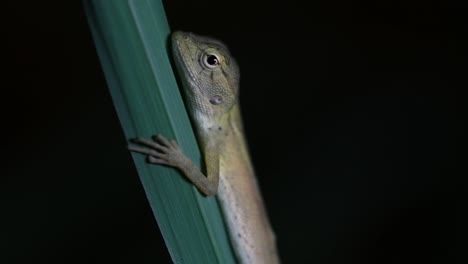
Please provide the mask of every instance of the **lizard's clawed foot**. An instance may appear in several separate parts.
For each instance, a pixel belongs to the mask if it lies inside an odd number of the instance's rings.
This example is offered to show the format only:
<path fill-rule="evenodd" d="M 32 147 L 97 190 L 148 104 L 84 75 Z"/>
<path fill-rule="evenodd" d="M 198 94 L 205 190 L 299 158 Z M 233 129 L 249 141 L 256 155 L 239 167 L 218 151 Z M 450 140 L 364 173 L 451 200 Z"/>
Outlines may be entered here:
<path fill-rule="evenodd" d="M 138 137 L 131 141 L 142 146 L 128 145 L 128 149 L 131 151 L 147 155 L 148 157 L 148 162 L 158 164 L 166 165 L 174 167 L 178 167 L 184 163 L 186 157 L 178 145 L 175 140 L 169 140 L 160 134 L 158 134 L 149 139 Z"/>

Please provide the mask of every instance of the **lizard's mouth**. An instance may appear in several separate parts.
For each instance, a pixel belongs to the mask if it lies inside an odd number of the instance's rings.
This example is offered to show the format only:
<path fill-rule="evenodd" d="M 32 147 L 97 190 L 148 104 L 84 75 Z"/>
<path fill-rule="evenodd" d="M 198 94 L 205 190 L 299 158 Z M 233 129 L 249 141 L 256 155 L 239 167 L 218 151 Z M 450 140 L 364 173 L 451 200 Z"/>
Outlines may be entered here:
<path fill-rule="evenodd" d="M 174 61 L 176 67 L 182 90 L 184 90 L 185 98 L 189 100 L 195 100 L 196 94 L 195 90 L 201 95 L 205 93 L 202 88 L 202 85 L 200 85 L 200 73 L 197 69 L 198 60 L 196 59 L 198 50 L 195 44 L 196 44 L 195 36 L 191 33 L 187 32 L 177 31 L 172 34 L 171 38 L 172 42 L 172 50 Z"/>
<path fill-rule="evenodd" d="M 194 60 L 190 57 L 192 53 L 188 44 L 192 39 L 190 33 L 179 31 L 172 33 L 171 39 L 172 41 L 172 51 L 177 70 L 181 75 L 190 76 L 191 81 L 196 81 L 195 75 L 189 62 Z"/>

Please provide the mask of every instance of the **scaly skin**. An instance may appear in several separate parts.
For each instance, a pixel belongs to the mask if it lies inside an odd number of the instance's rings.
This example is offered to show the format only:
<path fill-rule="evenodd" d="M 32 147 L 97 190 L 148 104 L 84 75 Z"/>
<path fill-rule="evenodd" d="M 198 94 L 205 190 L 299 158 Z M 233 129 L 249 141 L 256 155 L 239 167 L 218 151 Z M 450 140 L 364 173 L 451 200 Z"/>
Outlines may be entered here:
<path fill-rule="evenodd" d="M 239 71 L 236 63 L 225 46 L 220 42 L 210 38 L 198 36 L 191 33 L 175 32 L 172 36 L 172 46 L 177 69 L 181 77 L 187 106 L 196 131 L 197 136 L 205 161 L 207 175 L 205 176 L 190 159 L 186 157 L 175 141 L 169 141 L 161 135 L 156 135 L 153 140 L 142 138 L 136 138 L 134 142 L 144 146 L 129 146 L 130 150 L 147 155 L 150 163 L 169 165 L 178 169 L 205 195 L 213 195 L 217 193 L 229 231 L 232 244 L 239 262 L 243 264 L 272 264 L 279 263 L 275 242 L 275 237 L 269 223 L 250 160 L 243 133 L 240 112 L 238 103 Z"/>

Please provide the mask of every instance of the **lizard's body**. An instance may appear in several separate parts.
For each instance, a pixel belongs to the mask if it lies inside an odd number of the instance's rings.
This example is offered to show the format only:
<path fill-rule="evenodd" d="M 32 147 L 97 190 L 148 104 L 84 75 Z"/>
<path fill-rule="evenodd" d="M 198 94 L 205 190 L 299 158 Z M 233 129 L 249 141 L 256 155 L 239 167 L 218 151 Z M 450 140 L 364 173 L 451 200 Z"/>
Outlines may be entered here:
<path fill-rule="evenodd" d="M 233 133 L 227 136 L 224 145 L 225 152 L 221 155 L 220 174 L 220 180 L 217 193 L 230 234 L 231 240 L 236 253 L 241 263 L 267 263 L 269 264 L 280 263 L 277 257 L 274 234 L 270 226 L 268 219 L 249 157 L 239 120 L 233 119 L 231 125 L 228 131 Z M 238 111 L 237 106 L 233 111 Z"/>
<path fill-rule="evenodd" d="M 239 262 L 245 264 L 271 264 L 280 263 L 276 250 L 275 237 L 269 223 L 250 160 L 243 132 L 238 99 L 238 92 L 239 72 L 236 64 L 223 44 L 210 38 L 201 37 L 190 33 L 176 32 L 172 35 L 172 44 L 177 68 L 181 76 L 188 109 L 197 133 L 197 137 L 204 156 L 207 175 L 203 175 L 193 162 L 186 157 L 174 141 L 168 141 L 162 135 L 157 135 L 153 141 L 137 137 L 136 142 L 153 148 L 152 150 L 130 145 L 129 150 L 147 154 L 150 162 L 160 164 L 164 164 L 178 168 L 188 179 L 206 195 L 217 194 L 229 232 L 231 241 Z"/>

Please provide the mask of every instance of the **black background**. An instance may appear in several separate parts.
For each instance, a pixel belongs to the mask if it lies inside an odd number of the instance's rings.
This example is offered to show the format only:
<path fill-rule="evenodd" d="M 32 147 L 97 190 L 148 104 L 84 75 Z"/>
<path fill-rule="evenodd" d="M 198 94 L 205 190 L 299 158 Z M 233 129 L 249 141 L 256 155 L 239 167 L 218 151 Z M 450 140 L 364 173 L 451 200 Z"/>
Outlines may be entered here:
<path fill-rule="evenodd" d="M 458 109 L 462 100 L 456 91 L 466 88 L 467 41 L 466 10 L 451 1 L 433 2 L 420 0 L 371 2 L 330 0 L 304 1 L 164 1 L 171 29 L 190 31 L 219 38 L 229 46 L 241 67 L 241 100 L 250 149 L 284 263 L 468 263 L 465 242 L 467 235 L 463 184 L 456 169 L 456 150 L 463 123 Z M 0 195 L 1 214 L 0 263 L 171 263 L 135 171 L 107 89 L 80 1 L 44 2 L 40 1 L 18 2 L 3 4 L 2 42 L 5 46 L 2 97 L 3 160 Z"/>

